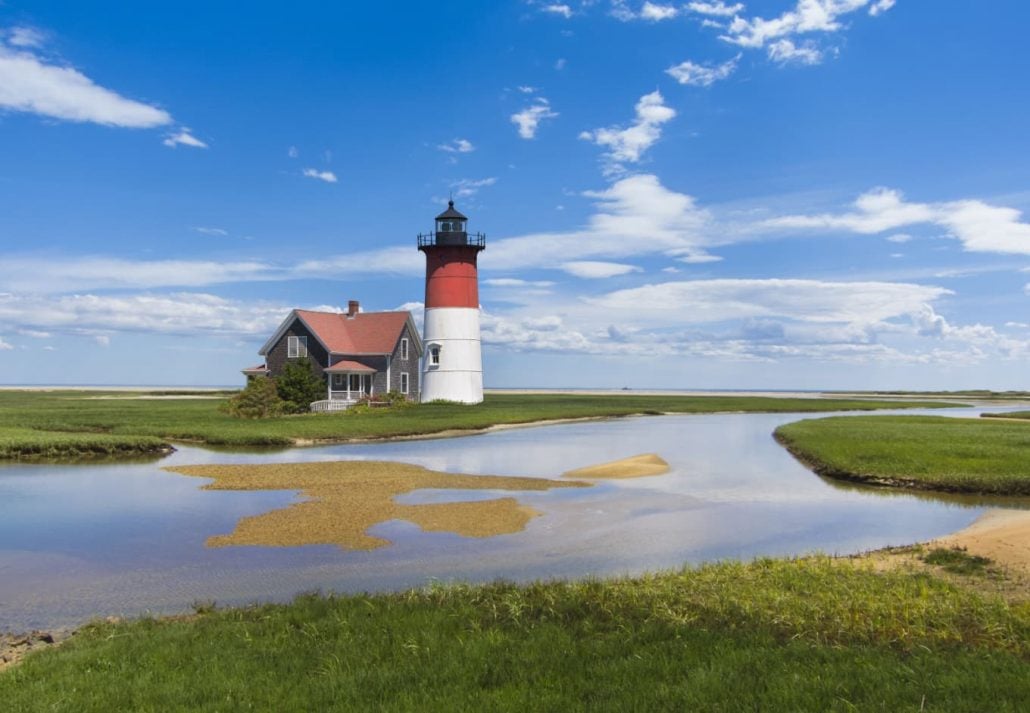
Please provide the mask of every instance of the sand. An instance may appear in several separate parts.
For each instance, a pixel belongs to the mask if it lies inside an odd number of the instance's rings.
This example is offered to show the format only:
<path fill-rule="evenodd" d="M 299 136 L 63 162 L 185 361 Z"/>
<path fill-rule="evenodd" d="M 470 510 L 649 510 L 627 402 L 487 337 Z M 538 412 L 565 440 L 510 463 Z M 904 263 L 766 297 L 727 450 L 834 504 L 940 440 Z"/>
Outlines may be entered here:
<path fill-rule="evenodd" d="M 963 547 L 971 554 L 989 558 L 998 564 L 1014 572 L 1024 575 L 1030 575 L 1030 510 L 994 509 L 985 513 L 967 528 L 934 541 L 932 544 L 948 547 Z"/>
<path fill-rule="evenodd" d="M 665 474 L 669 469 L 669 464 L 655 453 L 639 455 L 619 460 L 573 470 L 563 473 L 564 477 L 590 480 L 597 479 L 620 479 L 644 477 Z"/>
<path fill-rule="evenodd" d="M 287 547 L 316 544 L 332 544 L 347 550 L 371 550 L 390 544 L 388 540 L 367 534 L 368 529 L 379 523 L 397 519 L 412 522 L 424 530 L 450 532 L 469 537 L 488 537 L 519 532 L 539 513 L 521 504 L 512 496 L 492 500 L 415 505 L 397 504 L 394 496 L 421 489 L 540 491 L 553 488 L 588 487 L 589 483 L 535 478 L 448 474 L 408 464 L 370 461 L 337 461 L 293 464 L 231 465 L 203 465 L 171 467 L 166 470 L 186 475 L 214 479 L 204 488 L 212 490 L 300 490 L 307 499 L 283 509 L 241 519 L 232 534 L 211 536 L 206 543 L 209 547 L 248 545 Z"/>

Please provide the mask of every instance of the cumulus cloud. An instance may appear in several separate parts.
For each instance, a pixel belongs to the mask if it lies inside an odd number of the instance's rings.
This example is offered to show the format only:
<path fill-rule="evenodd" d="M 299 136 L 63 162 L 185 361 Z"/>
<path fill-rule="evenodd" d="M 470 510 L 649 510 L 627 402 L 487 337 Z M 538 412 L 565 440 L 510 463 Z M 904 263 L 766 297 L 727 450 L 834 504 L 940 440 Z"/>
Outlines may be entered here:
<path fill-rule="evenodd" d="M 867 6 L 871 0 L 799 0 L 794 9 L 783 13 L 779 17 L 769 20 L 758 17 L 746 19 L 737 16 L 730 25 L 727 35 L 720 36 L 723 40 L 743 47 L 756 48 L 764 47 L 770 41 L 798 34 L 818 32 L 829 33 L 836 32 L 842 28 L 840 17 Z"/>
<path fill-rule="evenodd" d="M 511 115 L 510 119 L 517 127 L 519 136 L 527 140 L 535 138 L 538 127 L 542 121 L 558 117 L 559 113 L 552 111 L 548 99 L 538 96 L 531 105 Z"/>
<path fill-rule="evenodd" d="M 170 134 L 161 142 L 166 146 L 174 148 L 179 145 L 195 148 L 208 148 L 207 144 L 193 136 L 189 128 L 183 127 L 177 132 Z"/>
<path fill-rule="evenodd" d="M 688 60 L 667 69 L 666 73 L 673 77 L 679 84 L 708 87 L 718 81 L 726 79 L 733 74 L 742 55 L 738 55 L 724 63 L 713 65 L 706 65 L 698 64 Z"/>
<path fill-rule="evenodd" d="M 334 172 L 327 170 L 319 170 L 312 168 L 307 168 L 302 171 L 303 176 L 334 184 L 338 182 L 338 179 Z"/>
<path fill-rule="evenodd" d="M 173 120 L 168 112 L 153 105 L 127 98 L 101 86 L 79 71 L 69 66 L 62 66 L 33 51 L 42 41 L 42 36 L 22 28 L 20 32 L 17 28 L 0 45 L 0 109 L 30 113 L 66 121 L 95 123 L 108 126 L 131 128 L 153 128 L 171 124 Z"/>
<path fill-rule="evenodd" d="M 701 2 L 697 1 L 688 3 L 687 8 L 691 12 L 699 14 L 720 17 L 730 17 L 742 12 L 745 8 L 744 3 L 735 3 L 730 5 L 720 0 L 713 2 Z"/>
<path fill-rule="evenodd" d="M 784 216 L 764 221 L 761 226 L 767 229 L 822 229 L 841 230 L 865 234 L 874 234 L 920 224 L 932 224 L 945 228 L 949 235 L 961 241 L 966 251 L 1030 255 L 1030 224 L 1022 221 L 1022 214 L 1016 209 L 992 205 L 979 200 L 964 200 L 936 203 L 908 203 L 900 191 L 887 188 L 876 188 L 858 197 L 851 212 Z"/>
<path fill-rule="evenodd" d="M 823 53 L 811 43 L 805 43 L 799 46 L 789 39 L 782 39 L 769 44 L 767 49 L 768 57 L 773 61 L 779 64 L 793 64 L 812 65 L 819 64 L 823 58 Z"/>
<path fill-rule="evenodd" d="M 657 90 L 649 94 L 642 96 L 635 106 L 636 121 L 625 129 L 617 126 L 582 132 L 578 138 L 590 141 L 599 146 L 607 147 L 608 151 L 605 156 L 609 163 L 609 171 L 614 172 L 621 170 L 620 164 L 628 162 L 639 162 L 644 153 L 661 138 L 661 126 L 676 116 L 676 111 L 665 105 L 662 95 Z"/>
<path fill-rule="evenodd" d="M 0 336 L 0 351 L 5 351 L 14 349 L 13 345 L 6 341 Z"/>
<path fill-rule="evenodd" d="M 553 3 L 545 5 L 540 8 L 542 12 L 563 17 L 568 20 L 572 15 L 572 9 L 568 4 Z"/>
<path fill-rule="evenodd" d="M 629 7 L 624 0 L 612 0 L 612 5 L 610 13 L 615 18 L 625 22 L 636 20 L 643 20 L 653 22 L 658 22 L 675 18 L 680 14 L 681 10 L 673 5 L 655 3 L 647 1 L 642 4 L 639 11 L 635 12 Z"/>
<path fill-rule="evenodd" d="M 601 261 L 572 261 L 561 264 L 561 269 L 567 273 L 583 279 L 604 279 L 635 272 L 642 272 L 641 268 L 633 265 Z"/>

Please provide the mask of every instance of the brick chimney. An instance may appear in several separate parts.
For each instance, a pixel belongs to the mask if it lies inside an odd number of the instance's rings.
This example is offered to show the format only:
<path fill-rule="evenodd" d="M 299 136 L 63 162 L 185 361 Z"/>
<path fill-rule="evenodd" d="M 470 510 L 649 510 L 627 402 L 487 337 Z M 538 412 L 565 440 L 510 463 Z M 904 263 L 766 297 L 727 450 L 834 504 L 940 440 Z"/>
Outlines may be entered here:
<path fill-rule="evenodd" d="M 353 318 L 358 314 L 360 310 L 360 306 L 359 301 L 355 300 L 349 300 L 348 305 L 347 318 Z"/>

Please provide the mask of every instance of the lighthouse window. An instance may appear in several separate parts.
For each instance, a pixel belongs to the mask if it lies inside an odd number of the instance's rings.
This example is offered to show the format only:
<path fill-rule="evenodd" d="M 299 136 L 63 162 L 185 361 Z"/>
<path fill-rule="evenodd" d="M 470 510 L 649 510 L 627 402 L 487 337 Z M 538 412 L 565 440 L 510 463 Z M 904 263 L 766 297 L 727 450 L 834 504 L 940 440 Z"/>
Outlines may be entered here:
<path fill-rule="evenodd" d="M 433 346 L 430 350 L 430 365 L 440 365 L 440 346 Z"/>

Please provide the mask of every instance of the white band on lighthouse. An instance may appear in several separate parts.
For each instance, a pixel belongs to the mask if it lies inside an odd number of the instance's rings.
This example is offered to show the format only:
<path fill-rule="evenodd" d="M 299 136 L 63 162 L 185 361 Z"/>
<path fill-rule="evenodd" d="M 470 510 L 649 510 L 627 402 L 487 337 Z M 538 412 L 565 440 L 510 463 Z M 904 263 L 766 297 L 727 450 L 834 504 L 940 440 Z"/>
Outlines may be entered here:
<path fill-rule="evenodd" d="M 479 308 L 457 307 L 426 308 L 424 330 L 425 352 L 421 401 L 447 400 L 465 403 L 479 403 L 483 400 L 482 389 L 482 369 Z"/>

